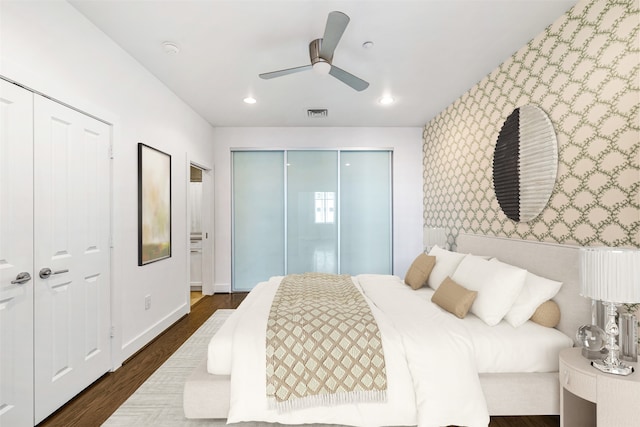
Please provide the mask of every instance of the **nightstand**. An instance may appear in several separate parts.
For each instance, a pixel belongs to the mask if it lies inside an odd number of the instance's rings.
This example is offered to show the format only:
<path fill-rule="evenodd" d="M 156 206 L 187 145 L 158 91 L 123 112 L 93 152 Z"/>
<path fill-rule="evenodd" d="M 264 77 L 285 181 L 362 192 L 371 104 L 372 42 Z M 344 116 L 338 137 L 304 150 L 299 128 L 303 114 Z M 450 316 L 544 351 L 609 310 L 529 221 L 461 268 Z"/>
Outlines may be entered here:
<path fill-rule="evenodd" d="M 560 427 L 640 427 L 640 414 L 638 410 L 640 406 L 640 363 L 624 362 L 634 367 L 635 372 L 627 376 L 621 376 L 603 373 L 590 365 L 590 361 L 582 356 L 580 347 L 562 350 L 559 356 L 560 404 Z"/>

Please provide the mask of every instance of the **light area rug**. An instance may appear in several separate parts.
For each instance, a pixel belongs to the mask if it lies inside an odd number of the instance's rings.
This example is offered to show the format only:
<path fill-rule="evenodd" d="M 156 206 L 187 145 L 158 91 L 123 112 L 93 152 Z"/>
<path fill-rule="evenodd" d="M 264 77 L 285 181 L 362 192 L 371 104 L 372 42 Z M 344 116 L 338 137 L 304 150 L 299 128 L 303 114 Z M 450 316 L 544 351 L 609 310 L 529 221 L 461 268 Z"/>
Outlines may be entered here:
<path fill-rule="evenodd" d="M 212 337 L 234 310 L 230 309 L 222 309 L 216 311 L 190 338 L 133 393 L 102 425 L 109 427 L 185 427 L 204 426 L 215 427 L 227 425 L 226 420 L 200 419 L 188 419 L 184 416 L 183 407 L 183 389 L 185 381 L 201 360 L 205 358 L 209 342 Z M 234 426 L 251 427 L 272 427 L 280 425 L 260 422 L 229 424 Z M 303 427 L 337 427 L 323 424 L 308 424 Z"/>
<path fill-rule="evenodd" d="M 184 383 L 195 367 L 206 355 L 208 344 L 211 338 L 233 311 L 229 309 L 216 310 L 213 315 L 162 365 L 119 407 L 103 425 L 113 427 L 152 427 L 209 426 L 226 426 L 226 420 L 190 420 L 185 418 L 182 405 L 182 398 Z"/>

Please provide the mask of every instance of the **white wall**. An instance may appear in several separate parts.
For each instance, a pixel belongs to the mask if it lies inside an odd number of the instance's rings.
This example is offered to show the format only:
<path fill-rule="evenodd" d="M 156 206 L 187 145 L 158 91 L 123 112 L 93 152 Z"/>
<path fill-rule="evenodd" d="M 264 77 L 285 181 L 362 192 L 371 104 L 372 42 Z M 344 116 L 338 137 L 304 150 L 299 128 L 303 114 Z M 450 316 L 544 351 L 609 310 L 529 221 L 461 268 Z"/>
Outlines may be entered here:
<path fill-rule="evenodd" d="M 232 148 L 276 148 L 283 149 L 306 148 L 339 148 L 362 147 L 393 148 L 394 248 L 394 274 L 404 277 L 406 271 L 413 260 L 422 250 L 423 209 L 422 204 L 422 128 L 321 128 L 305 127 L 303 128 L 216 128 L 214 132 L 215 147 L 215 283 L 217 292 L 229 291 L 231 279 L 231 162 L 230 153 Z"/>
<path fill-rule="evenodd" d="M 179 99 L 153 76 L 71 6 L 64 1 L 12 2 L 2 0 L 0 7 L 0 75 L 108 121 L 113 127 L 113 145 L 115 157 L 112 164 L 113 231 L 112 272 L 113 323 L 116 328 L 113 365 L 117 366 L 168 326 L 189 311 L 187 272 L 187 223 L 186 214 L 188 170 L 187 162 L 192 161 L 209 168 L 213 166 L 213 128 Z M 172 155 L 172 227 L 173 245 L 172 258 L 141 267 L 137 265 L 137 142 L 143 142 Z M 151 309 L 144 311 L 144 295 L 151 295 Z"/>

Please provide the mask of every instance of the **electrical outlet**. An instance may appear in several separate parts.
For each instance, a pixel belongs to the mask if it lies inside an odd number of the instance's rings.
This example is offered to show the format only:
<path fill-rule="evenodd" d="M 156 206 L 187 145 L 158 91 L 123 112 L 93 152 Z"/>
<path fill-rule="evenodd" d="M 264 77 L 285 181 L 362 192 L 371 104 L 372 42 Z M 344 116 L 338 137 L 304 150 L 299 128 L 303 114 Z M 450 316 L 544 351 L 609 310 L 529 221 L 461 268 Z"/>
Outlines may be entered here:
<path fill-rule="evenodd" d="M 149 310 L 151 306 L 151 295 L 146 295 L 145 298 L 145 310 Z"/>

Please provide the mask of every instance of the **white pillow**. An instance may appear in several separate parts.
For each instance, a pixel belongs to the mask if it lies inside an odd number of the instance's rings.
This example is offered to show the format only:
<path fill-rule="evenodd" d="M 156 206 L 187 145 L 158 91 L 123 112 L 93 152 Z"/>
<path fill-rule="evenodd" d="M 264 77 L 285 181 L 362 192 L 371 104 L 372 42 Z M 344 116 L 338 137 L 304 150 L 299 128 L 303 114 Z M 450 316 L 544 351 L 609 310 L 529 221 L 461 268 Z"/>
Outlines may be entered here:
<path fill-rule="evenodd" d="M 510 310 L 523 288 L 527 271 L 523 269 L 503 263 L 489 261 L 481 257 L 469 254 L 465 256 L 458 266 L 452 277 L 455 282 L 470 290 L 474 290 L 478 292 L 476 299 L 471 307 L 470 311 L 490 326 L 496 326 Z"/>
<path fill-rule="evenodd" d="M 538 276 L 532 273 L 527 272 L 523 288 L 518 297 L 504 319 L 515 328 L 522 325 L 529 320 L 539 306 L 543 303 L 553 298 L 559 291 L 563 283 Z M 490 262 L 502 263 L 495 259 Z"/>
<path fill-rule="evenodd" d="M 451 277 L 459 264 L 465 256 L 465 254 L 449 251 L 441 248 L 436 245 L 429 252 L 429 256 L 436 256 L 436 261 L 427 281 L 428 286 L 435 290 L 437 290 L 440 285 L 448 276 Z"/>

